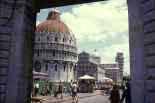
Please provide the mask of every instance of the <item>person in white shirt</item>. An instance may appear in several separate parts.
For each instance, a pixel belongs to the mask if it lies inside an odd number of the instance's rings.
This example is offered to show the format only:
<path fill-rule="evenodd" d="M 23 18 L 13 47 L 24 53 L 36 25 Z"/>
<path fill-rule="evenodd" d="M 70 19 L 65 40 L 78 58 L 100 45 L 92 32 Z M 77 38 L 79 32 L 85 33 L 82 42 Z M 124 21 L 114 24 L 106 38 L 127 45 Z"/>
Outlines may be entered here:
<path fill-rule="evenodd" d="M 37 96 L 39 91 L 39 83 L 36 83 L 35 86 L 35 96 Z"/>
<path fill-rule="evenodd" d="M 76 103 L 78 102 L 78 98 L 77 94 L 78 90 L 78 86 L 76 82 L 75 81 L 72 85 L 72 96 L 73 102 L 77 102 Z"/>

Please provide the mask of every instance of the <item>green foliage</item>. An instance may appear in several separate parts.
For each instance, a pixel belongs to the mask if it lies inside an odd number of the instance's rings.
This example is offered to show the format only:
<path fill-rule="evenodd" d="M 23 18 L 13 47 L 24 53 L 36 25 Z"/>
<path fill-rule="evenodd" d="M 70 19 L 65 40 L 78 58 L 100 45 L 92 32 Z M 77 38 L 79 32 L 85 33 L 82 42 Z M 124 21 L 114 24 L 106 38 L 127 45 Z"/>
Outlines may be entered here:
<path fill-rule="evenodd" d="M 123 81 L 129 81 L 130 80 L 130 76 L 123 76 Z"/>

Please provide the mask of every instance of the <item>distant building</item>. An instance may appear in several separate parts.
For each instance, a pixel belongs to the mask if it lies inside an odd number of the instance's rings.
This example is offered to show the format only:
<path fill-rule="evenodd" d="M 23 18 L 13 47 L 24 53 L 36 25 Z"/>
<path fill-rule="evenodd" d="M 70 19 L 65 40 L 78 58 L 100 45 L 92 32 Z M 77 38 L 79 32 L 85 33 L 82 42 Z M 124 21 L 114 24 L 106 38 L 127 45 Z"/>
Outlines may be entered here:
<path fill-rule="evenodd" d="M 118 66 L 120 69 L 120 76 L 121 80 L 123 80 L 123 76 L 124 64 L 124 57 L 122 52 L 118 52 L 116 56 L 115 60 L 118 64 Z"/>
<path fill-rule="evenodd" d="M 118 65 L 118 63 L 113 63 L 109 64 L 101 64 L 101 67 L 104 68 L 105 72 L 105 76 L 112 79 L 114 82 L 120 82 L 121 81 L 120 74 L 120 69 Z"/>
<path fill-rule="evenodd" d="M 49 13 L 49 14 L 46 20 L 39 24 L 36 28 L 35 38 L 34 57 L 34 70 L 37 72 L 41 72 L 46 73 L 49 75 L 49 79 L 54 82 L 59 81 L 69 81 L 74 79 L 74 74 L 75 66 L 77 62 L 77 53 L 76 40 L 73 33 L 70 30 L 60 19 L 60 13 L 58 10 L 54 9 Z"/>
<path fill-rule="evenodd" d="M 83 52 L 81 53 L 80 53 L 78 57 L 77 68 L 77 78 L 78 78 L 85 75 L 89 75 L 95 77 L 99 82 L 104 76 L 105 78 L 105 70 L 100 66 L 101 58 L 93 55 L 88 54 L 90 53 Z"/>

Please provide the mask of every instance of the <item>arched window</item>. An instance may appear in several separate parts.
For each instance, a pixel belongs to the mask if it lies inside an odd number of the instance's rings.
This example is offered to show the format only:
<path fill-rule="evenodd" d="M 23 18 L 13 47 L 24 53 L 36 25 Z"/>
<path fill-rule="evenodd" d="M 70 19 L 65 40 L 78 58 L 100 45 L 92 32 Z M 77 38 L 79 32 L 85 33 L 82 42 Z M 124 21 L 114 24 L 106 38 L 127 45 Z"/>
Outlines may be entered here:
<path fill-rule="evenodd" d="M 57 63 L 55 66 L 55 71 L 57 71 Z"/>
<path fill-rule="evenodd" d="M 47 40 L 49 40 L 49 36 L 47 36 Z"/>
<path fill-rule="evenodd" d="M 39 52 L 40 53 L 38 48 L 37 51 L 37 56 L 39 56 Z"/>
<path fill-rule="evenodd" d="M 71 63 L 70 68 L 70 72 L 72 72 L 73 65 Z"/>
<path fill-rule="evenodd" d="M 41 63 L 39 61 L 35 61 L 34 66 L 36 72 L 41 72 Z"/>
<path fill-rule="evenodd" d="M 71 40 L 69 40 L 69 41 L 71 45 Z"/>
<path fill-rule="evenodd" d="M 48 69 L 48 64 L 46 64 L 45 66 L 45 70 L 47 73 Z"/>
<path fill-rule="evenodd" d="M 65 73 L 66 66 L 64 64 L 63 69 L 64 67 L 64 71 Z"/>
<path fill-rule="evenodd" d="M 65 38 L 63 38 L 63 42 L 65 42 Z"/>
<path fill-rule="evenodd" d="M 55 56 L 55 51 L 53 51 L 53 56 Z"/>
<path fill-rule="evenodd" d="M 55 37 L 55 41 L 57 42 L 58 41 L 58 37 Z"/>

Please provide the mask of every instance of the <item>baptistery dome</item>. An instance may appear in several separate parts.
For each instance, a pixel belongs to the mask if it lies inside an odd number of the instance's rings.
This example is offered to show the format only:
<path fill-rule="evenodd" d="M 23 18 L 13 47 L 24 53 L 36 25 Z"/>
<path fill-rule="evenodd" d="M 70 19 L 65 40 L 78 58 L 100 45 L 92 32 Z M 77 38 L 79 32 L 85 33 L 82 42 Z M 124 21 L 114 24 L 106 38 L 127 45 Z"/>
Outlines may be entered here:
<path fill-rule="evenodd" d="M 48 15 L 46 20 L 37 25 L 36 29 L 35 38 L 34 60 L 34 67 L 35 71 L 40 72 L 44 72 L 49 74 L 50 76 L 50 78 L 49 79 L 53 81 L 60 81 L 58 80 L 65 81 L 69 81 L 74 79 L 74 68 L 77 61 L 77 53 L 76 40 L 74 35 L 65 23 L 63 23 L 60 19 L 60 13 L 58 10 L 54 9 L 48 14 Z"/>
<path fill-rule="evenodd" d="M 55 31 L 54 32 L 58 31 L 57 32 L 65 33 L 69 33 L 70 31 L 66 24 L 63 23 L 60 19 L 60 13 L 58 11 L 54 10 L 52 10 L 49 14 L 47 18 L 48 19 L 44 21 L 37 26 L 36 30 L 37 32 L 41 32 L 46 31 L 51 32 Z"/>

